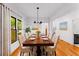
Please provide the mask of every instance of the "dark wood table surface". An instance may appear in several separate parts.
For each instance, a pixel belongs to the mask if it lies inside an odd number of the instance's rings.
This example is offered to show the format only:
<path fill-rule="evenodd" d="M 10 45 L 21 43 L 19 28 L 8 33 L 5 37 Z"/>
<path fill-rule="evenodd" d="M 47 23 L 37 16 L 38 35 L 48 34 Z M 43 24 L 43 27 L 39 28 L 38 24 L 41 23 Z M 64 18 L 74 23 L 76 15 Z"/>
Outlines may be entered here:
<path fill-rule="evenodd" d="M 39 37 L 40 38 L 37 38 L 33 40 L 28 39 L 23 42 L 23 46 L 53 46 L 55 44 L 52 42 L 53 41 L 48 38 L 48 40 L 43 40 L 43 39 Z"/>

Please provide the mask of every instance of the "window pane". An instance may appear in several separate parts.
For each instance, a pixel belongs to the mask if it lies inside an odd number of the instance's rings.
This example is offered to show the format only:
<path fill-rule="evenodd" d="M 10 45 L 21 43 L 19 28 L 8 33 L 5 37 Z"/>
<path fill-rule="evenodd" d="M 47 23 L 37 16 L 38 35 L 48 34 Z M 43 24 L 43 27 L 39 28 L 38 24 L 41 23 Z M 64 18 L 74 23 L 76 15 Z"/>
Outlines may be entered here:
<path fill-rule="evenodd" d="M 15 29 L 16 25 L 16 17 L 15 19 L 12 15 L 11 18 L 11 29 Z"/>
<path fill-rule="evenodd" d="M 17 34 L 16 23 L 16 18 L 12 16 L 11 17 L 11 43 L 12 43 L 16 42 L 17 38 Z"/>
<path fill-rule="evenodd" d="M 22 30 L 22 21 L 18 19 L 18 24 L 17 27 L 18 25 L 18 30 Z"/>
<path fill-rule="evenodd" d="M 17 36 L 17 31 L 15 29 L 11 29 L 11 43 L 12 43 L 16 42 L 17 38 L 17 37 L 16 34 Z"/>
<path fill-rule="evenodd" d="M 18 19 L 17 22 L 18 34 L 19 36 L 22 32 L 22 20 Z"/>

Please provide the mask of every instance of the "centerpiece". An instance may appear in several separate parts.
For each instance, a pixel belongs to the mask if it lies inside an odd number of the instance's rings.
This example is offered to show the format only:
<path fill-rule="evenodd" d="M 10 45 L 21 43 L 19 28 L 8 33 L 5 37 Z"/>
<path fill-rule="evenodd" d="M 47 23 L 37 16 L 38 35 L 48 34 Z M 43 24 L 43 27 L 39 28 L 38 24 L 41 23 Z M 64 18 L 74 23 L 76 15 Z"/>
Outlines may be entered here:
<path fill-rule="evenodd" d="M 40 35 L 40 31 L 36 31 L 37 37 L 38 39 Z"/>

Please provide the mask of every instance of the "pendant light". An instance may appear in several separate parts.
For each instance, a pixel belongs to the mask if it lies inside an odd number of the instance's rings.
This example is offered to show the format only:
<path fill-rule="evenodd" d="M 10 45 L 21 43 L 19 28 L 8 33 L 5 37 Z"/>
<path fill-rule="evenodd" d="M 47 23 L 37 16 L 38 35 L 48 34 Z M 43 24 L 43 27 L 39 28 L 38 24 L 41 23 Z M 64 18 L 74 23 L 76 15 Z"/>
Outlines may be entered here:
<path fill-rule="evenodd" d="M 39 7 L 35 8 L 37 9 L 37 21 L 35 21 L 33 22 L 37 24 L 42 24 L 42 21 L 38 21 L 39 20 L 39 16 L 38 11 L 39 13 Z"/>

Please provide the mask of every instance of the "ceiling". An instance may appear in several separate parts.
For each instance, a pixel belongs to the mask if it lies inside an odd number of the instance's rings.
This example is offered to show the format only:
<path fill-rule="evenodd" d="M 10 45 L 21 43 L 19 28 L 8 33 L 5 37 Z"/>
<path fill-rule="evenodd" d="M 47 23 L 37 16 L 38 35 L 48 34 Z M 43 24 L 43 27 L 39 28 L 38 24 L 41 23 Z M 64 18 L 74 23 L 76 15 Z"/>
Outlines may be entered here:
<path fill-rule="evenodd" d="M 37 11 L 36 7 L 39 6 L 39 17 L 42 18 L 48 18 L 61 16 L 68 13 L 73 10 L 75 9 L 75 4 L 70 3 L 72 4 L 68 3 L 37 3 L 39 4 L 35 3 L 9 3 L 7 4 L 6 2 L 7 5 L 18 11 L 26 17 L 31 18 L 36 18 L 37 16 Z"/>

